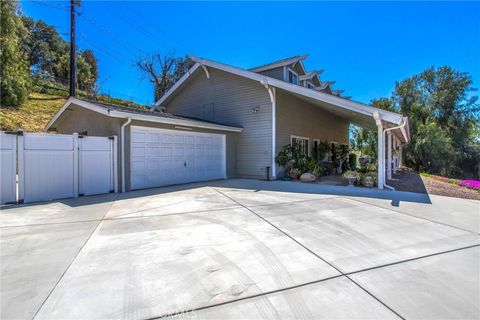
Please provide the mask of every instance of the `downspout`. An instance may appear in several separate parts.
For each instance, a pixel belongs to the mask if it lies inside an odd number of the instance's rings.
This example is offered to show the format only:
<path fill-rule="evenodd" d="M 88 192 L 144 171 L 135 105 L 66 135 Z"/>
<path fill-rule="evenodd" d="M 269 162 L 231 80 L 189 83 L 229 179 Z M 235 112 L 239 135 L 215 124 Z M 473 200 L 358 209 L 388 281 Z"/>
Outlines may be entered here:
<path fill-rule="evenodd" d="M 386 133 L 393 130 L 397 129 L 401 129 L 405 126 L 407 122 L 405 121 L 404 117 L 402 117 L 401 124 L 398 126 L 390 128 L 384 130 L 382 136 L 382 140 L 384 141 Z M 383 184 L 384 186 L 393 191 L 395 191 L 395 188 L 386 184 L 384 180 Z M 384 168 L 381 169 L 384 170 Z"/>
<path fill-rule="evenodd" d="M 121 126 L 121 154 L 121 178 L 122 192 L 126 192 L 126 187 L 125 178 L 126 174 L 125 169 L 126 171 L 125 160 L 125 127 L 131 123 L 132 119 L 131 117 L 128 117 L 126 122 Z"/>
<path fill-rule="evenodd" d="M 273 87 L 269 86 L 267 80 L 265 79 L 261 81 L 261 84 L 264 85 L 268 92 L 270 97 L 272 108 L 272 147 L 271 145 L 272 151 L 272 157 L 271 161 L 272 161 L 271 167 L 272 171 L 272 180 L 276 180 L 276 165 L 275 161 L 276 151 L 276 94 L 275 87 Z"/>

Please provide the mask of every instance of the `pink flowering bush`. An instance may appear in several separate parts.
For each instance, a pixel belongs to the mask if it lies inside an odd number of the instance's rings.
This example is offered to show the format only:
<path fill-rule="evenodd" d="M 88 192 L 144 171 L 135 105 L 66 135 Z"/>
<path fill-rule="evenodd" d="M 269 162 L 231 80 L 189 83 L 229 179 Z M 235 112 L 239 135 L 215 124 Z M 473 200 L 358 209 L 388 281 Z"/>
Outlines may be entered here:
<path fill-rule="evenodd" d="M 480 190 L 480 181 L 478 180 L 461 180 L 459 183 L 459 185 L 465 187 Z"/>

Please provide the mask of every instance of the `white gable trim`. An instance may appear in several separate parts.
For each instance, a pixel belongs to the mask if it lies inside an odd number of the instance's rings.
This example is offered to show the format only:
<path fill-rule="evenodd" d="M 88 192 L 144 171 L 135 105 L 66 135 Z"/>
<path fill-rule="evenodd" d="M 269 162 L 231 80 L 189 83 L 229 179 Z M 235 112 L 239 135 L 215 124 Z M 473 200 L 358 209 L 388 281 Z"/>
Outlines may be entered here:
<path fill-rule="evenodd" d="M 64 105 L 55 115 L 45 128 L 45 130 L 49 130 L 51 127 L 71 104 L 105 115 L 105 116 L 121 118 L 130 118 L 133 120 L 137 120 L 158 123 L 176 125 L 189 127 L 236 132 L 242 132 L 243 128 L 229 126 L 193 120 L 183 119 L 175 119 L 152 116 L 144 114 L 138 114 L 115 110 L 107 110 L 92 103 L 82 100 L 76 98 L 70 97 Z"/>
<path fill-rule="evenodd" d="M 276 62 L 262 66 L 251 69 L 248 71 L 255 72 L 260 72 L 272 69 L 279 67 L 287 66 L 293 64 L 294 64 L 299 61 L 303 60 L 309 56 L 307 55 L 304 55 L 300 56 L 289 59 Z M 302 67 L 305 71 L 305 67 L 304 69 L 302 63 Z"/>
<path fill-rule="evenodd" d="M 191 74 L 193 74 L 201 65 L 200 63 L 196 63 L 175 83 L 155 104 L 155 106 L 160 106 L 163 102 L 169 96 L 189 78 Z M 207 78 L 209 78 L 209 74 L 207 72 L 209 71 L 206 71 L 207 75 Z M 205 66 L 203 66 L 205 71 L 206 70 Z"/>

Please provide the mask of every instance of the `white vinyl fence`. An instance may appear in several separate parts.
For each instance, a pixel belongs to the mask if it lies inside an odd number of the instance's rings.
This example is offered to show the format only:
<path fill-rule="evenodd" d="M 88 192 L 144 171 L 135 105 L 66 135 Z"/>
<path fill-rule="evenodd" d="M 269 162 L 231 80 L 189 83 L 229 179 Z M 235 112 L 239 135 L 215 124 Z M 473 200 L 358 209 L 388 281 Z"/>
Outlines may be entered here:
<path fill-rule="evenodd" d="M 116 192 L 117 181 L 116 176 L 117 169 L 116 137 L 96 137 L 71 135 L 28 133 L 8 134 L 2 132 L 1 139 L 2 150 L 1 179 L 2 190 L 0 190 L 2 204 L 12 202 L 25 203 L 58 199 L 111 192 Z M 18 182 L 14 179 L 18 174 Z"/>
<path fill-rule="evenodd" d="M 0 204 L 16 202 L 16 160 L 17 154 L 16 150 L 17 146 L 17 137 L 16 133 L 4 132 L 0 132 L 0 181 Z"/>

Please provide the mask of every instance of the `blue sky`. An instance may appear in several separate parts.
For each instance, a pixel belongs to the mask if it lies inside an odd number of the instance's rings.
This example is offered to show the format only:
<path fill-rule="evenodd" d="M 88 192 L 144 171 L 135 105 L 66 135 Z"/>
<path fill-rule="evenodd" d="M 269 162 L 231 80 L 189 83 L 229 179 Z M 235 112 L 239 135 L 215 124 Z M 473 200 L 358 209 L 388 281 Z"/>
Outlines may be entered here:
<path fill-rule="evenodd" d="M 309 57 L 305 62 L 307 69 L 325 69 L 322 80 L 334 80 L 336 89 L 345 89 L 344 94 L 367 104 L 371 99 L 390 95 L 396 82 L 432 66 L 448 65 L 471 74 L 477 87 L 480 80 L 480 2 L 266 2 L 169 2 L 89 1 L 83 0 L 79 12 L 83 15 L 77 18 L 78 44 L 79 49 L 93 49 L 99 61 L 100 80 L 104 92 L 141 103 L 152 103 L 152 85 L 142 78 L 134 65 L 135 57 L 157 51 L 181 55 L 192 54 L 244 68 L 252 67 L 294 55 L 308 53 Z M 41 19 L 56 26 L 68 41 L 69 20 L 68 1 L 21 1 L 22 12 L 35 19 Z"/>

